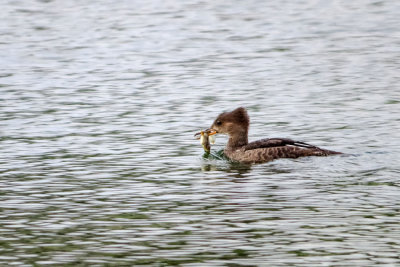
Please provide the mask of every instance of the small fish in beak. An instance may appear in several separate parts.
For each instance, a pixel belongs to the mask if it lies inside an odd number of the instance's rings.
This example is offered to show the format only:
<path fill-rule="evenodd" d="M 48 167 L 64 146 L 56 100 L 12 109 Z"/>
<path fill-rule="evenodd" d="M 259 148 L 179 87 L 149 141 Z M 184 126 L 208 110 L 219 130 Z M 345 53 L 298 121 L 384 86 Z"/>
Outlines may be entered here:
<path fill-rule="evenodd" d="M 200 140 L 200 142 L 202 145 L 205 152 L 210 153 L 211 146 L 210 143 L 213 144 L 215 144 L 215 134 L 218 133 L 214 130 L 212 129 L 208 129 L 199 132 L 194 135 L 196 138 Z"/>

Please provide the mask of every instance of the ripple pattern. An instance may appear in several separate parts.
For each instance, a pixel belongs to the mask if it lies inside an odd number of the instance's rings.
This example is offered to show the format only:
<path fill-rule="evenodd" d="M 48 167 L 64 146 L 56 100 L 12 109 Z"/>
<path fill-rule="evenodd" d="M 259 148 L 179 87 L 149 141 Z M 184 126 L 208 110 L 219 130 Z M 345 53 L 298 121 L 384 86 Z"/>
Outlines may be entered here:
<path fill-rule="evenodd" d="M 0 212 L 0 265 L 9 266 L 359 266 L 400 265 L 400 150 L 399 29 L 400 7 L 398 1 L 275 1 L 271 2 L 249 1 L 233 3 L 218 1 L 99 1 L 7 0 L 2 3 L 3 14 L 0 26 Z M 217 159 L 202 158 L 202 147 L 192 138 L 195 132 L 210 125 L 217 113 L 237 107 L 247 106 L 251 119 L 250 139 L 269 137 L 288 137 L 346 153 L 344 157 L 284 159 L 260 165 L 244 166 Z M 214 151 L 222 150 L 227 138 L 218 137 Z"/>

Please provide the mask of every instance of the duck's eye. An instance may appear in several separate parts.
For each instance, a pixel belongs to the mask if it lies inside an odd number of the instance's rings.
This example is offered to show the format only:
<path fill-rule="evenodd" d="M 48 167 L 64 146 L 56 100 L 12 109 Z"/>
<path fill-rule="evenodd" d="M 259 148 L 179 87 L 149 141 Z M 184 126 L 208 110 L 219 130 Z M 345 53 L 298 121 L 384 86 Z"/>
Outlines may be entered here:
<path fill-rule="evenodd" d="M 222 125 L 222 122 L 218 120 L 217 122 L 216 120 L 216 125 L 218 126 Z"/>

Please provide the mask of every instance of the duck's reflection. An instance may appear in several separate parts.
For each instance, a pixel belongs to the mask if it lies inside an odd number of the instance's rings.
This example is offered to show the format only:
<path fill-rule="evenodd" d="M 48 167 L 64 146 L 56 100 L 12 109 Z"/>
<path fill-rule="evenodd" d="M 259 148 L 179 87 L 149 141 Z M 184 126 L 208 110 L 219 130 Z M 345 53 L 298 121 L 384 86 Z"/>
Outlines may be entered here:
<path fill-rule="evenodd" d="M 251 171 L 251 164 L 246 164 L 234 162 L 230 161 L 224 154 L 222 150 L 213 152 L 209 153 L 205 152 L 203 155 L 203 161 L 201 167 L 202 172 L 217 171 L 223 171 L 229 173 L 233 173 L 238 178 L 242 178 L 244 173 L 245 174 Z"/>
<path fill-rule="evenodd" d="M 210 153 L 204 153 L 202 157 L 201 169 L 203 172 L 220 171 L 225 172 L 236 178 L 245 178 L 249 172 L 256 168 L 258 173 L 263 173 L 267 175 L 272 175 L 276 174 L 289 173 L 295 171 L 292 166 L 288 166 L 287 164 L 282 165 L 278 164 L 274 164 L 264 165 L 264 168 L 261 169 L 256 167 L 258 165 L 250 164 L 246 164 L 232 161 L 224 155 L 223 150 L 218 151 L 213 151 Z"/>
<path fill-rule="evenodd" d="M 202 164 L 201 169 L 206 172 L 209 171 L 223 171 L 231 173 L 231 172 L 242 173 L 240 174 L 248 173 L 251 169 L 251 165 L 247 165 L 234 163 L 229 163 L 224 165 L 213 163 L 206 162 Z"/>

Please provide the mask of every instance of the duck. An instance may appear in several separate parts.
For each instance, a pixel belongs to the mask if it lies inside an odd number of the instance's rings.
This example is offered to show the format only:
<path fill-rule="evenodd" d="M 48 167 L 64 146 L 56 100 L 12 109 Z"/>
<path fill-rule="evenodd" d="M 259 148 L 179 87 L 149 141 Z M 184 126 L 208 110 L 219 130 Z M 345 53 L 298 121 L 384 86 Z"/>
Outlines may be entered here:
<path fill-rule="evenodd" d="M 238 107 L 232 111 L 219 114 L 210 127 L 217 134 L 224 134 L 229 136 L 228 142 L 224 150 L 224 154 L 232 161 L 243 163 L 263 163 L 282 158 L 295 158 L 309 156 L 325 156 L 343 154 L 343 153 L 325 149 L 306 143 L 286 138 L 268 138 L 255 141 L 248 143 L 248 135 L 250 123 L 250 119 L 247 110 L 243 107 Z"/>

